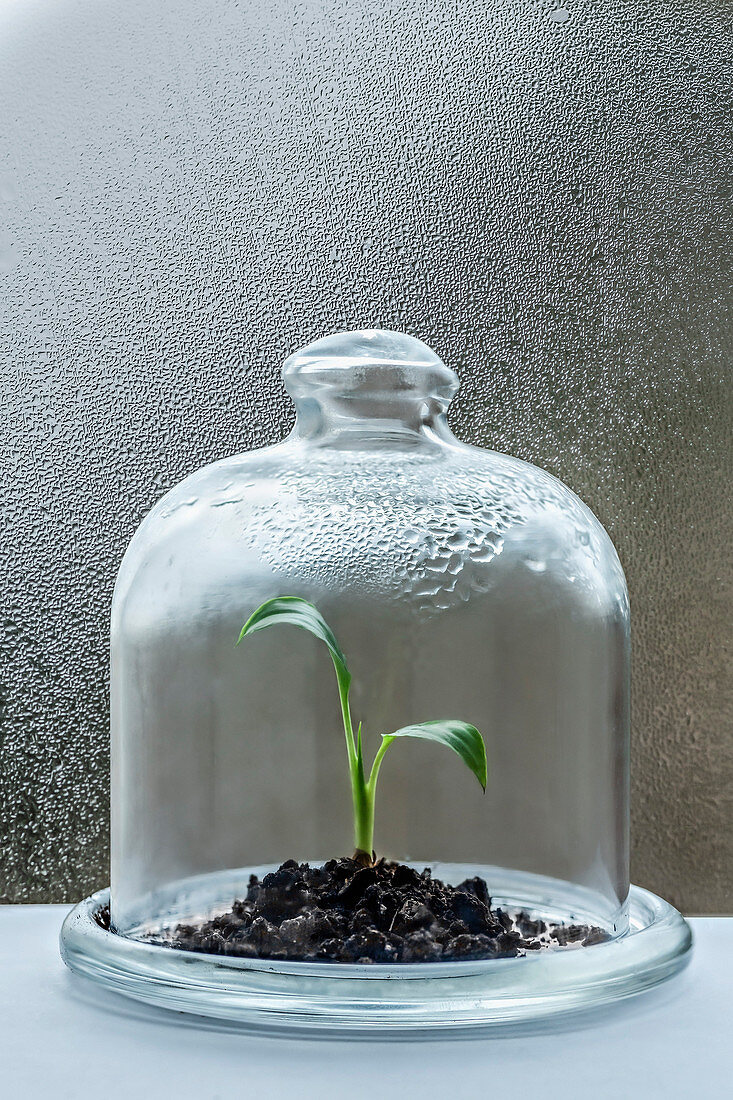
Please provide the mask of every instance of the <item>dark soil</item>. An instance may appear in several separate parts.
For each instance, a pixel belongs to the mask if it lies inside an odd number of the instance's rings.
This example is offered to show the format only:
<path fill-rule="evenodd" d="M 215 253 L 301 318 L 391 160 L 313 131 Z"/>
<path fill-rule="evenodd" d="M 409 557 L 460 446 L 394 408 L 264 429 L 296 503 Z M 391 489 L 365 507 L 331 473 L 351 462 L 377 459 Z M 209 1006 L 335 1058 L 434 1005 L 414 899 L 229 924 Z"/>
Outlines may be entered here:
<path fill-rule="evenodd" d="M 101 907 L 94 912 L 94 918 L 99 925 L 105 930 L 111 930 L 110 911 L 110 907 L 108 903 L 107 905 Z"/>
<path fill-rule="evenodd" d="M 347 857 L 315 867 L 290 860 L 261 880 L 251 875 L 246 898 L 234 902 L 231 910 L 200 925 L 178 925 L 165 938 L 150 936 L 149 940 L 184 950 L 249 958 L 357 963 L 397 963 L 446 961 L 511 957 L 549 947 L 595 944 L 610 938 L 603 929 L 576 924 L 559 925 L 531 919 L 529 913 L 493 909 L 485 880 L 475 876 L 453 887 L 432 878 L 429 868 L 419 872 L 404 865 L 382 860 L 369 867 Z"/>

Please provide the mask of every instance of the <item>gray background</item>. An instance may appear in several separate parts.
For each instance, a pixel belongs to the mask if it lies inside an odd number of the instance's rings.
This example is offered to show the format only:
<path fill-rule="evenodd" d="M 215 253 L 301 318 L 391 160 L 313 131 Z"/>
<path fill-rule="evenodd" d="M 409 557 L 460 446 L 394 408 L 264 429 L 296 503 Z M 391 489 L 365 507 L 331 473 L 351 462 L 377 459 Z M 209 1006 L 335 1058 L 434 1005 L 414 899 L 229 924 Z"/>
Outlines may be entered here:
<path fill-rule="evenodd" d="M 0 260 L 2 365 L 0 616 L 2 852 L 0 892 L 7 901 L 73 900 L 108 880 L 108 612 L 115 573 L 126 543 L 143 514 L 170 485 L 205 461 L 282 438 L 293 416 L 279 379 L 280 359 L 298 345 L 339 327 L 403 328 L 431 343 L 463 379 L 452 422 L 461 438 L 519 455 L 553 471 L 579 493 L 611 531 L 629 577 L 634 628 L 632 877 L 692 913 L 731 910 L 733 749 L 729 663 L 731 505 L 730 388 L 733 220 L 733 5 L 717 1 L 394 0 L 329 2 L 28 0 L 0 7 Z"/>

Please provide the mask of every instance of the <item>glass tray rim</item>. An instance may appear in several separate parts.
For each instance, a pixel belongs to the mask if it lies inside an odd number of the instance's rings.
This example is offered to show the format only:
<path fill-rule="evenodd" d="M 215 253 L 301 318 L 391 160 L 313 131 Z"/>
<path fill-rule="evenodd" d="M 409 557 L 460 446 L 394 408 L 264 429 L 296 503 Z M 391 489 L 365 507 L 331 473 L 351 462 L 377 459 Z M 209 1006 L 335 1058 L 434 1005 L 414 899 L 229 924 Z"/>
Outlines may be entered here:
<path fill-rule="evenodd" d="M 688 960 L 693 937 L 685 920 L 671 905 L 647 890 L 632 885 L 629 894 L 629 931 L 611 940 L 586 947 L 534 952 L 518 958 L 464 961 L 451 963 L 359 964 L 286 962 L 207 955 L 148 943 L 104 929 L 95 917 L 109 901 L 109 888 L 82 900 L 66 917 L 60 935 L 61 956 L 72 971 L 119 993 L 150 1005 L 235 1022 L 252 1029 L 286 1033 L 330 1033 L 344 1037 L 393 1037 L 432 1033 L 450 1034 L 552 1017 L 610 1003 L 650 989 L 681 969 Z M 496 868 L 490 870 L 495 895 L 516 894 L 518 881 L 544 883 L 543 877 Z"/>

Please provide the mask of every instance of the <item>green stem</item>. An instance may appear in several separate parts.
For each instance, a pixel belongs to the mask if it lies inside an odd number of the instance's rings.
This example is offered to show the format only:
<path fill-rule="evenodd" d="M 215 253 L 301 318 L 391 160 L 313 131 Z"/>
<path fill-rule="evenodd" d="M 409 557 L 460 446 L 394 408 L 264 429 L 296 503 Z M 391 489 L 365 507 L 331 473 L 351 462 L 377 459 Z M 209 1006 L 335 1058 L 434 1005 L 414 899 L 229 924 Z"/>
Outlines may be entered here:
<path fill-rule="evenodd" d="M 373 793 L 365 781 L 363 767 L 363 761 L 359 759 L 356 770 L 352 774 L 352 790 L 354 813 L 354 839 L 357 852 L 366 854 L 371 861 L 373 850 L 374 812 L 374 800 Z"/>
<path fill-rule="evenodd" d="M 344 687 L 339 677 L 338 685 L 347 750 L 350 770 L 353 780 L 354 768 L 357 756 L 348 696 L 348 687 Z"/>
<path fill-rule="evenodd" d="M 348 758 L 352 793 L 354 824 L 354 840 L 357 851 L 364 851 L 371 859 L 373 838 L 373 798 L 370 799 L 364 775 L 361 735 L 361 723 L 359 727 L 359 737 L 355 738 L 348 696 L 349 688 L 343 684 L 339 677 L 339 693 Z"/>
<path fill-rule="evenodd" d="M 367 782 L 364 772 L 361 732 L 361 722 L 358 728 L 358 737 L 354 735 L 349 699 L 349 686 L 343 684 L 339 676 L 339 693 L 348 758 L 351 783 L 354 820 L 354 840 L 357 853 L 362 854 L 371 860 L 374 848 L 373 843 L 376 782 L 383 758 L 394 738 L 385 735 L 375 758 Z"/>
<path fill-rule="evenodd" d="M 382 761 L 387 750 L 393 742 L 394 738 L 387 735 L 383 735 L 382 743 L 375 757 L 372 767 L 369 779 L 368 786 L 373 801 L 375 795 L 377 780 Z"/>
<path fill-rule="evenodd" d="M 361 737 L 359 741 L 356 767 L 352 772 L 352 787 L 354 810 L 355 843 L 357 851 L 365 853 L 371 858 L 374 848 L 373 838 L 374 828 L 375 802 L 377 780 L 382 761 L 387 750 L 393 741 L 391 737 L 385 736 L 374 760 L 368 781 L 365 781 L 361 748 Z"/>

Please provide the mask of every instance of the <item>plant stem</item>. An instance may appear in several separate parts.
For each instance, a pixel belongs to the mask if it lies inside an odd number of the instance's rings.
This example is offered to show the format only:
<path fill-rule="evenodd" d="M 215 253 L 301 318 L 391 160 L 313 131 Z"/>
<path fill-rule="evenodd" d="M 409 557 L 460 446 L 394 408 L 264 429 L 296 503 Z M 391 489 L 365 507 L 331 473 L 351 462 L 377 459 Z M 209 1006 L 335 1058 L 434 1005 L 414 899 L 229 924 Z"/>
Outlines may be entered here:
<path fill-rule="evenodd" d="M 356 771 L 352 773 L 352 790 L 354 813 L 354 836 L 356 852 L 366 854 L 371 862 L 373 849 L 374 813 L 374 801 L 373 792 L 364 779 L 363 762 L 359 760 Z"/>
<path fill-rule="evenodd" d="M 351 783 L 354 821 L 354 841 L 357 854 L 372 860 L 374 848 L 373 842 L 376 784 L 383 757 L 394 739 L 385 735 L 373 762 L 368 781 L 365 779 L 360 722 L 357 737 L 354 733 L 349 700 L 349 687 L 343 684 L 339 677 L 339 693 L 348 758 Z"/>
<path fill-rule="evenodd" d="M 356 762 L 357 753 L 354 736 L 348 696 L 348 687 L 344 687 L 339 679 L 338 683 L 343 722 L 346 741 L 349 764 L 353 784 L 354 767 Z"/>
<path fill-rule="evenodd" d="M 352 793 L 354 824 L 354 841 L 357 852 L 362 852 L 371 859 L 373 848 L 373 826 L 374 814 L 373 797 L 370 798 L 364 775 L 360 724 L 358 740 L 354 734 L 348 694 L 349 688 L 343 685 L 339 678 L 339 693 L 348 758 Z"/>
<path fill-rule="evenodd" d="M 361 747 L 361 738 L 359 737 L 357 757 L 354 767 L 351 771 L 353 803 L 354 807 L 354 834 L 357 853 L 365 853 L 371 861 L 374 849 L 373 841 L 376 786 L 382 760 L 393 739 L 385 736 L 374 760 L 368 781 L 365 780 Z"/>
<path fill-rule="evenodd" d="M 373 801 L 375 795 L 377 779 L 383 758 L 394 739 L 393 737 L 387 735 L 383 735 L 382 743 L 375 757 L 368 782 L 368 786 Z"/>

